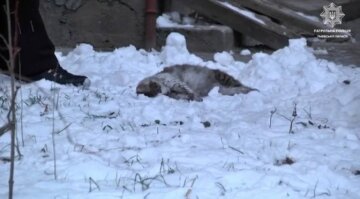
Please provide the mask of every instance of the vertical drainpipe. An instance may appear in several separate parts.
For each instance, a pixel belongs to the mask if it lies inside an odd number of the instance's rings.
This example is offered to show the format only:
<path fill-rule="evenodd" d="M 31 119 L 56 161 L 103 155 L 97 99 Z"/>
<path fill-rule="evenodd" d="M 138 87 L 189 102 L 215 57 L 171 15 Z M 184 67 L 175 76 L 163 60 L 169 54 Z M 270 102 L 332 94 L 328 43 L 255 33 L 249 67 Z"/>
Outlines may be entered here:
<path fill-rule="evenodd" d="M 146 0 L 146 8 L 145 31 L 145 46 L 146 50 L 150 50 L 156 46 L 156 25 L 157 5 L 157 0 Z"/>

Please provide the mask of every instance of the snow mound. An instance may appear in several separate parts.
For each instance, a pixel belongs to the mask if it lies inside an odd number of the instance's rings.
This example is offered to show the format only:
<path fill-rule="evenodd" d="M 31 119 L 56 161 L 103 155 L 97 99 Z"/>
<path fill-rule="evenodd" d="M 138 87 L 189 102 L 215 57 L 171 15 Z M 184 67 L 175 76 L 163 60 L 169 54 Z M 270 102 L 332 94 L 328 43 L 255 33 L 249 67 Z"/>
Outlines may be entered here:
<path fill-rule="evenodd" d="M 251 55 L 251 51 L 247 49 L 242 50 L 240 53 L 240 54 L 244 56 L 249 55 Z"/>
<path fill-rule="evenodd" d="M 298 39 L 296 40 L 290 40 L 290 44 L 289 46 L 279 50 L 270 55 L 263 53 L 257 53 L 252 56 L 253 59 L 249 62 L 249 67 L 244 71 L 244 75 L 253 76 L 254 85 L 258 86 L 263 91 L 270 91 L 274 94 L 291 95 L 295 96 L 301 94 L 306 94 L 315 93 L 326 88 L 329 85 L 335 84 L 340 80 L 337 74 L 337 71 L 333 71 L 330 62 L 323 60 L 317 60 L 313 54 L 311 49 L 306 46 L 306 39 Z"/>
<path fill-rule="evenodd" d="M 228 52 L 224 52 L 226 51 L 219 53 L 215 53 L 214 56 L 214 60 L 218 63 L 225 66 L 233 64 L 235 60 L 234 59 L 232 55 Z"/>
<path fill-rule="evenodd" d="M 89 90 L 84 90 L 67 85 L 60 86 L 45 80 L 22 85 L 17 97 L 18 134 L 22 157 L 15 162 L 15 198 L 29 199 L 38 198 L 89 198 L 93 199 L 114 198 L 203 198 L 209 199 L 230 198 L 276 199 L 280 198 L 309 199 L 316 198 L 339 199 L 360 199 L 360 193 L 360 110 L 360 69 L 341 66 L 325 60 L 316 59 L 311 48 L 307 48 L 305 39 L 291 40 L 290 45 L 271 54 L 259 53 L 252 54 L 252 60 L 247 63 L 237 61 L 227 52 L 214 54 L 215 61 L 205 62 L 188 51 L 185 38 L 178 33 L 171 33 L 167 39 L 166 44 L 160 52 L 149 52 L 130 46 L 118 48 L 111 52 L 96 52 L 91 45 L 82 44 L 66 55 L 57 53 L 62 66 L 75 73 L 87 75 L 93 83 Z M 140 80 L 161 70 L 168 65 L 185 63 L 196 64 L 226 71 L 246 85 L 259 89 L 246 95 L 224 96 L 218 93 L 219 88 L 213 88 L 203 102 L 180 101 L 163 96 L 152 98 L 135 94 L 136 85 Z M 0 198 L 6 198 L 8 190 L 10 135 L 6 134 L 0 137 Z M 6 123 L 9 103 L 9 78 L 0 75 L 0 127 Z M 57 163 L 57 180 L 54 179 L 54 158 Z M 55 149 L 52 144 L 52 134 L 55 140 Z"/>
<path fill-rule="evenodd" d="M 198 64 L 202 62 L 203 62 L 202 59 L 192 54 L 190 54 L 187 48 L 186 44 L 186 40 L 184 36 L 178 33 L 173 33 L 169 34 L 166 40 L 166 44 L 162 49 L 161 56 L 164 61 L 167 65 L 184 64 L 186 63 L 191 64 Z"/>

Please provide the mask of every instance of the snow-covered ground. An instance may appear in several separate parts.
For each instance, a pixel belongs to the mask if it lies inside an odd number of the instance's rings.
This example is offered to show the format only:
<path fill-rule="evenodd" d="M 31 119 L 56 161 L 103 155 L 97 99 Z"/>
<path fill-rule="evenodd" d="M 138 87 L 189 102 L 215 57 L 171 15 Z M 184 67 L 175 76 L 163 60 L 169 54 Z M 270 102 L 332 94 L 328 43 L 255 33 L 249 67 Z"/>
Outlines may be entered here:
<path fill-rule="evenodd" d="M 222 198 L 235 199 L 246 198 L 256 199 L 305 198 L 360 199 L 360 68 L 345 67 L 323 60 L 316 59 L 311 48 L 306 47 L 304 39 L 290 40 L 290 45 L 271 54 L 255 53 L 249 63 L 235 61 L 230 53 L 224 52 L 215 56 L 217 61 L 204 61 L 187 51 L 185 41 L 181 35 L 174 33 L 167 39 L 167 45 L 159 52 L 147 52 L 131 46 L 117 49 L 112 52 L 95 52 L 91 45 L 82 44 L 67 55 L 57 54 L 62 66 L 72 72 L 87 75 L 92 81 L 92 85 L 88 90 L 67 86 L 60 86 L 44 80 L 22 86 L 17 100 L 18 114 L 18 134 L 22 158 L 16 161 L 15 184 L 15 199 L 108 199 L 112 198 L 183 199 L 212 199 Z M 178 101 L 164 96 L 151 98 L 135 95 L 135 87 L 141 79 L 162 70 L 166 65 L 188 63 L 220 69 L 233 75 L 245 84 L 260 90 L 247 95 L 225 96 L 218 94 L 216 88 L 201 102 Z M 0 198 L 7 198 L 9 163 L 5 160 L 9 155 L 9 133 L 0 137 Z M 8 100 L 9 78 L 0 75 L 0 126 L 6 122 Z M 54 150 L 51 136 L 54 131 L 57 181 L 54 178 Z M 296 117 L 293 113 L 296 106 Z"/>

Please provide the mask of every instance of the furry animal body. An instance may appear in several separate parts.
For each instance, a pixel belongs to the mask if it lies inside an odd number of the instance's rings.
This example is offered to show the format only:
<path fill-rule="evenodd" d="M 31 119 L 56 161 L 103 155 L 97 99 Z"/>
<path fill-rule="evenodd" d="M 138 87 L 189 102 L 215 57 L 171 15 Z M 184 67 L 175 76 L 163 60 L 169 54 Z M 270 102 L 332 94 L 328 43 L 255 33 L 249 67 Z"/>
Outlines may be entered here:
<path fill-rule="evenodd" d="M 152 97 L 162 94 L 170 97 L 176 99 L 192 100 L 201 101 L 203 97 L 207 96 L 211 89 L 215 87 L 219 87 L 219 93 L 226 95 L 233 95 L 241 93 L 245 94 L 258 89 L 247 87 L 230 75 L 222 71 L 193 65 L 176 65 L 164 68 L 161 72 L 146 78 L 139 82 L 136 89 L 136 94 L 144 94 L 145 96 Z"/>

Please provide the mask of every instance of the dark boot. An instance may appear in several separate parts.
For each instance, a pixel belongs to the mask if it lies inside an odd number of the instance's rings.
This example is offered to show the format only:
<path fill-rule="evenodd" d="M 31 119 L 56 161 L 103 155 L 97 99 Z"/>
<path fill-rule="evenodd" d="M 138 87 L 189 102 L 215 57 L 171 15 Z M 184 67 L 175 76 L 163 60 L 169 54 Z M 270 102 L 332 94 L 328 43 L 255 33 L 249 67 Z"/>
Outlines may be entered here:
<path fill-rule="evenodd" d="M 51 81 L 56 82 L 56 83 L 65 85 L 66 84 L 70 84 L 76 86 L 82 86 L 87 89 L 90 85 L 90 81 L 86 76 L 76 75 L 70 73 L 64 69 L 59 65 L 54 69 L 50 69 L 47 71 L 41 74 L 35 76 L 29 77 L 30 82 L 31 81 L 36 81 L 41 79 L 45 79 Z"/>

